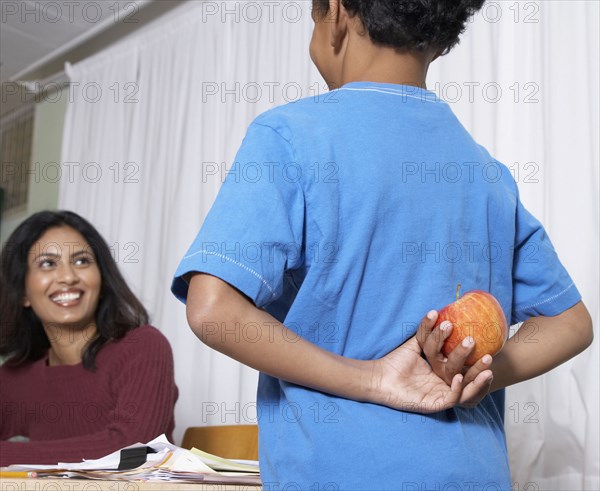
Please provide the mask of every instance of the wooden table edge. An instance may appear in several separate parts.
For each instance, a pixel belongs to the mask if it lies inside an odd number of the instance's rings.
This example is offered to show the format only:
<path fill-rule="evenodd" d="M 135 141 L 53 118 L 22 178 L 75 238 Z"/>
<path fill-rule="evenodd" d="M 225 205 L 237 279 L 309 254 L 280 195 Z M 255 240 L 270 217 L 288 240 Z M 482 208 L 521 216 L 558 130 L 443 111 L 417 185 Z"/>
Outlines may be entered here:
<path fill-rule="evenodd" d="M 173 481 L 124 481 L 94 480 L 63 478 L 0 478 L 0 491 L 261 491 L 262 487 L 258 485 L 222 483 L 184 483 Z"/>

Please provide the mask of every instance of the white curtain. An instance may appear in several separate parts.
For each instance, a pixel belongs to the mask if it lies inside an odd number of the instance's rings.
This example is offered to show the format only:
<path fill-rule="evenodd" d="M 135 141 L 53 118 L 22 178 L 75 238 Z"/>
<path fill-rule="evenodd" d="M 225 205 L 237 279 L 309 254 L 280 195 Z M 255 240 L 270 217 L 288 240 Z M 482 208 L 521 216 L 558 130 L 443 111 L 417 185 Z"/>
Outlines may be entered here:
<path fill-rule="evenodd" d="M 119 266 L 151 312 L 154 324 L 166 334 L 174 348 L 180 397 L 177 407 L 177 442 L 188 425 L 254 423 L 256 373 L 203 346 L 188 330 L 184 309 L 168 292 L 173 271 L 201 225 L 249 124 L 256 115 L 274 105 L 323 92 L 326 87 L 307 56 L 311 31 L 310 2 L 190 2 L 122 43 L 67 69 L 72 86 L 65 126 L 60 206 L 77 211 L 91 220 L 111 243 Z M 597 324 L 599 317 L 598 283 L 599 190 L 598 181 L 598 2 L 572 1 L 548 2 L 490 2 L 474 20 L 459 47 L 431 66 L 428 86 L 450 102 L 468 130 L 515 173 L 524 203 L 544 222 L 561 257 L 575 279 Z M 592 349 L 549 374 L 507 390 L 506 423 L 515 490 L 599 489 L 599 368 L 597 339 Z"/>

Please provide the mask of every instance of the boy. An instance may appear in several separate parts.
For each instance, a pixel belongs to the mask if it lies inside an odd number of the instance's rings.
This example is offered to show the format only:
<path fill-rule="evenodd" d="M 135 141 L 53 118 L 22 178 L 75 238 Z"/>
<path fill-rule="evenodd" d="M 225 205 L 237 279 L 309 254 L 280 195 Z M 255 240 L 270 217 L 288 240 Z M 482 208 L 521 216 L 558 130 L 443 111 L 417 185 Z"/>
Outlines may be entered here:
<path fill-rule="evenodd" d="M 329 95 L 277 108 L 258 117 L 251 125 L 231 171 L 194 244 L 177 270 L 172 292 L 187 303 L 188 320 L 196 335 L 210 346 L 261 371 L 258 390 L 261 472 L 264 489 L 349 490 L 426 489 L 509 490 L 511 486 L 503 427 L 503 387 L 542 374 L 585 349 L 592 337 L 590 316 L 539 223 L 521 207 L 512 174 L 475 143 L 445 104 L 424 88 L 428 64 L 455 46 L 468 18 L 481 7 L 483 1 L 383 0 L 314 0 L 313 5 L 314 30 L 310 56 L 333 91 Z M 493 361 L 486 355 L 463 375 L 463 362 L 474 347 L 469 337 L 446 358 L 440 355 L 441 341 L 450 334 L 451 325 L 433 330 L 438 313 L 427 310 L 448 304 L 459 281 L 466 290 L 480 289 L 493 293 L 511 322 L 526 321 L 520 329 L 535 333 L 537 344 L 509 342 Z M 480 170 L 491 163 L 502 173 L 493 183 Z M 448 176 L 434 171 L 449 162 L 462 172 Z M 257 179 L 244 179 L 251 167 L 263 169 Z"/>

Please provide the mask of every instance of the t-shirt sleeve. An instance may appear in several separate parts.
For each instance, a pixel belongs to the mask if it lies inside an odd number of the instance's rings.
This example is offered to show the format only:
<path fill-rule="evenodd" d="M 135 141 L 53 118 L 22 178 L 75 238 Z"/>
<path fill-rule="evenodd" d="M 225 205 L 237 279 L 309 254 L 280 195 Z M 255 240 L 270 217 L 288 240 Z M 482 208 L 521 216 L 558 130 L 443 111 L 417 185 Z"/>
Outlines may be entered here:
<path fill-rule="evenodd" d="M 539 221 L 525 209 L 521 202 L 517 199 L 515 249 L 513 271 L 513 306 L 511 323 L 518 323 L 535 316 L 553 316 L 561 313 L 574 305 L 581 300 L 581 296 L 570 276 L 560 261 L 554 248 L 545 230 Z"/>
<path fill-rule="evenodd" d="M 188 285 L 184 277 L 191 272 L 201 272 L 216 276 L 241 291 L 259 307 L 264 307 L 281 296 L 284 286 L 284 275 L 286 271 L 298 267 L 302 261 L 302 245 L 304 214 L 304 200 L 299 180 L 301 176 L 301 167 L 295 162 L 291 145 L 280 133 L 271 127 L 254 122 L 250 127 L 228 175 L 199 233 L 177 269 L 171 290 L 180 301 L 186 302 Z"/>

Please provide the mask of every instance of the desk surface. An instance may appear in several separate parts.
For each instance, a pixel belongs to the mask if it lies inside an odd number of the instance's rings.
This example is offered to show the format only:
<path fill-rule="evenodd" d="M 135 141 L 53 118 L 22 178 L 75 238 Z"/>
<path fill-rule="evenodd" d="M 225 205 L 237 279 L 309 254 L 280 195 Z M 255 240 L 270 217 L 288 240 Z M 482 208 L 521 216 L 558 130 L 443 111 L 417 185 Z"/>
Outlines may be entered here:
<path fill-rule="evenodd" d="M 251 485 L 218 484 L 212 483 L 199 484 L 168 482 L 138 482 L 116 481 L 91 480 L 48 478 L 26 479 L 15 479 L 1 478 L 0 483 L 0 491 L 189 491 L 260 491 L 262 487 Z"/>

